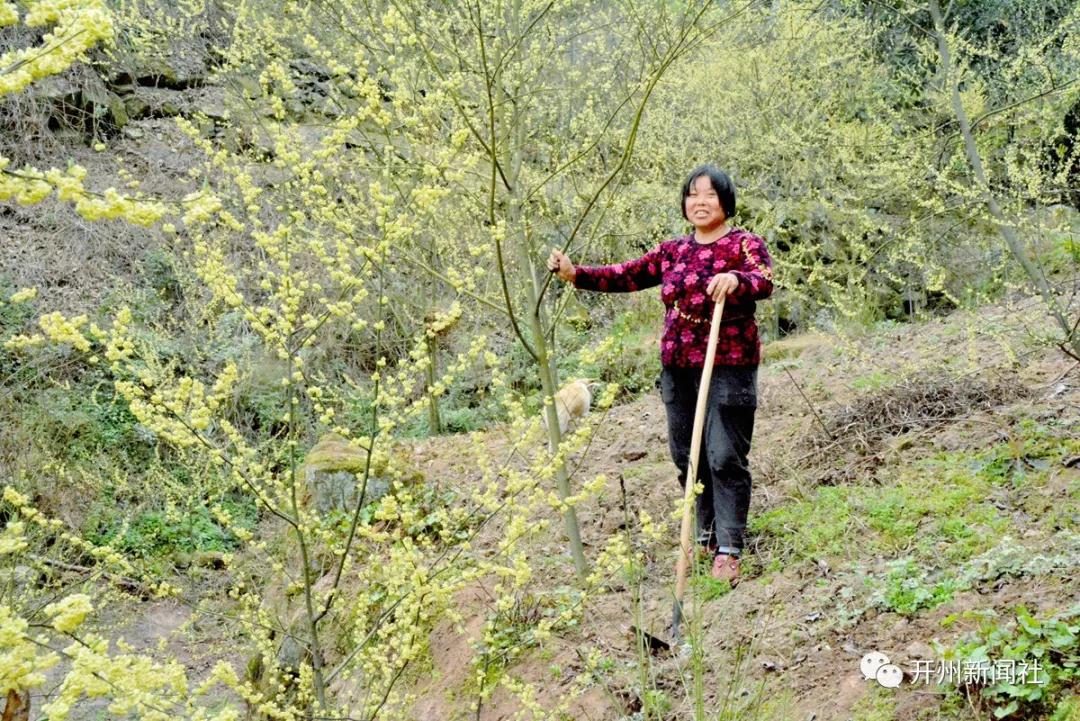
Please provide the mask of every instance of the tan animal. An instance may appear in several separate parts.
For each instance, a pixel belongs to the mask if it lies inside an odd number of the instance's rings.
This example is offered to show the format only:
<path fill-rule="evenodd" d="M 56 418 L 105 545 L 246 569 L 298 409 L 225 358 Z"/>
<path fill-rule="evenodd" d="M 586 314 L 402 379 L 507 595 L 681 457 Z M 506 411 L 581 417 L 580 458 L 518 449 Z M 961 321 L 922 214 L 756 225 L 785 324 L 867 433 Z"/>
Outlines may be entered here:
<path fill-rule="evenodd" d="M 575 379 L 563 386 L 555 395 L 555 405 L 561 434 L 566 434 L 572 422 L 582 419 L 590 410 L 592 398 L 590 388 L 591 382 L 587 379 Z M 543 419 L 545 430 L 547 427 L 547 417 L 545 412 Z"/>

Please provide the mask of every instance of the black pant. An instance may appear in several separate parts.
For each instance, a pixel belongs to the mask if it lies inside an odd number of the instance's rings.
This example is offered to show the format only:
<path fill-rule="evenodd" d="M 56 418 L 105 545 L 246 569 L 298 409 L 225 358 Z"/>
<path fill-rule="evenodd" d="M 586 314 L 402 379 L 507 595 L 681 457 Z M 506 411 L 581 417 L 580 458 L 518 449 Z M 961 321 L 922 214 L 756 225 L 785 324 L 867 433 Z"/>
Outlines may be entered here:
<path fill-rule="evenodd" d="M 698 542 L 729 549 L 737 553 L 742 549 L 752 484 L 748 461 L 756 407 L 756 367 L 715 367 L 712 376 L 697 476 L 705 491 L 697 497 Z M 669 446 L 673 460 L 679 471 L 679 482 L 685 485 L 701 369 L 666 368 L 661 373 L 660 388 L 667 413 Z"/>

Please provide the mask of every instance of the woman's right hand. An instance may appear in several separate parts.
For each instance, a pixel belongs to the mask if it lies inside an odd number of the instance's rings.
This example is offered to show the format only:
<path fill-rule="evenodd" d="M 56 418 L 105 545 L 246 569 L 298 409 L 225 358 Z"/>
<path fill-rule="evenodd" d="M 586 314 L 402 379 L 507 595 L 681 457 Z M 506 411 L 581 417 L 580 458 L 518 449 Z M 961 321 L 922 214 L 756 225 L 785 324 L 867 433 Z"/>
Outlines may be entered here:
<path fill-rule="evenodd" d="M 547 262 L 547 266 L 551 272 L 556 274 L 558 278 L 566 282 L 573 282 L 576 274 L 576 270 L 573 264 L 567 256 L 557 249 L 552 249 Z"/>

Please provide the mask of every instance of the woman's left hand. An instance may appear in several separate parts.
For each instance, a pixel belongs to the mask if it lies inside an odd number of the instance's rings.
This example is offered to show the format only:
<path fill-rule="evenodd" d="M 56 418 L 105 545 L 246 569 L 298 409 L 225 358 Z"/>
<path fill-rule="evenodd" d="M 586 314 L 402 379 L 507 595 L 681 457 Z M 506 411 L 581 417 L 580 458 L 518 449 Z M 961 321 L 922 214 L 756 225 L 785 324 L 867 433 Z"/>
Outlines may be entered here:
<path fill-rule="evenodd" d="M 714 302 L 718 302 L 735 291 L 739 284 L 739 278 L 731 272 L 717 274 L 712 278 L 707 287 L 707 294 L 712 298 Z"/>

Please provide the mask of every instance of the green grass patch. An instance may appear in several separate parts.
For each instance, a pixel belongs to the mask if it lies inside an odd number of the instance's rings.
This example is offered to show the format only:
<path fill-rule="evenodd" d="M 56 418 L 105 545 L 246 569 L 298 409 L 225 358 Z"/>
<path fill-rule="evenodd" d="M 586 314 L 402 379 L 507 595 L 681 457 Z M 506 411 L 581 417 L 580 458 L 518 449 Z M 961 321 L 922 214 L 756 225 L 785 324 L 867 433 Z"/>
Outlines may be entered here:
<path fill-rule="evenodd" d="M 867 693 L 853 705 L 850 712 L 850 721 L 888 721 L 895 717 L 896 701 L 896 695 L 894 690 L 884 688 L 875 683 L 867 684 Z"/>
<path fill-rule="evenodd" d="M 1080 443 L 1059 436 L 1054 429 L 1021 422 L 1012 441 L 997 444 L 981 452 L 944 452 L 892 470 L 875 485 L 824 486 L 816 488 L 803 498 L 768 510 L 751 518 L 751 529 L 773 552 L 772 567 L 810 559 L 850 561 L 874 555 L 910 554 L 918 561 L 939 565 L 963 562 L 990 548 L 999 537 L 1014 530 L 1014 519 L 994 504 L 1017 496 L 1039 498 L 1038 489 L 1045 484 L 1051 472 L 1067 454 L 1080 452 Z"/>
<path fill-rule="evenodd" d="M 140 511 L 131 515 L 111 505 L 101 504 L 87 521 L 87 539 L 98 544 L 106 544 L 129 556 L 150 560 L 166 557 L 178 552 L 199 552 L 232 551 L 240 544 L 233 533 L 216 520 L 205 505 L 193 505 L 186 508 L 172 507 Z M 240 527 L 253 531 L 257 518 L 257 509 L 250 498 L 238 497 L 219 503 Z"/>
<path fill-rule="evenodd" d="M 838 487 L 821 487 L 813 492 L 809 497 L 794 503 L 782 505 L 750 518 L 750 528 L 752 533 L 765 539 L 767 545 L 772 545 L 775 551 L 773 560 L 766 568 L 770 571 L 780 570 L 786 560 L 803 560 L 820 557 L 841 557 L 850 546 L 849 541 L 854 542 L 852 488 Z"/>
<path fill-rule="evenodd" d="M 732 590 L 732 586 L 730 582 L 725 580 L 718 580 L 711 577 L 709 570 L 704 573 L 696 574 L 692 579 L 692 583 L 694 590 L 694 597 L 704 603 L 712 601 L 722 597 L 727 594 Z"/>
<path fill-rule="evenodd" d="M 858 390 L 869 391 L 874 391 L 883 389 L 893 385 L 899 380 L 895 375 L 878 370 L 876 370 L 867 375 L 856 378 L 852 382 L 852 387 Z"/>
<path fill-rule="evenodd" d="M 759 539 L 764 552 L 760 554 L 767 571 L 776 571 L 795 563 L 822 560 L 834 567 L 855 567 L 873 558 L 897 558 L 883 570 L 861 577 L 870 605 L 910 617 L 952 601 L 958 592 L 978 586 L 995 575 L 981 567 L 1009 561 L 1013 540 L 1033 528 L 1045 528 L 1041 512 L 1025 516 L 1021 508 L 1044 512 L 1056 519 L 1055 532 L 1076 523 L 1076 515 L 1060 499 L 1079 490 L 1058 484 L 1052 496 L 1044 490 L 1057 478 L 1062 460 L 1080 452 L 1080 442 L 1063 437 L 1066 428 L 1024 420 L 1012 427 L 1009 439 L 976 452 L 946 452 L 884 469 L 874 484 L 817 487 L 801 498 L 751 517 L 750 529 Z M 1016 567 L 1014 574 L 1027 573 Z"/>

